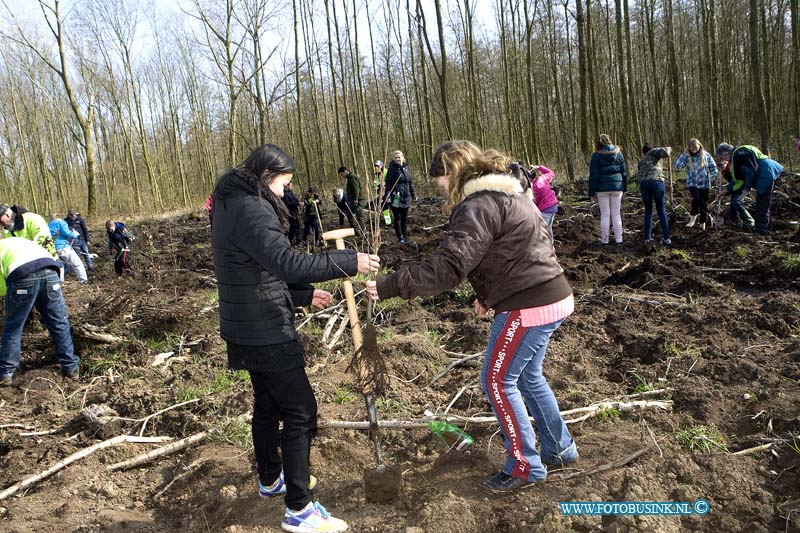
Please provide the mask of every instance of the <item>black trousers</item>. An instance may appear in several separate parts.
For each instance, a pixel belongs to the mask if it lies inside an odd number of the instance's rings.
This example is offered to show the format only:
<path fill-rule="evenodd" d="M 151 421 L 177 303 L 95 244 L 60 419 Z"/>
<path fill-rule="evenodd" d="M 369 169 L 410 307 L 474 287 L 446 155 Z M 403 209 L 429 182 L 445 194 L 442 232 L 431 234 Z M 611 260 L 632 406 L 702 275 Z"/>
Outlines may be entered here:
<path fill-rule="evenodd" d="M 702 224 L 708 222 L 708 207 L 709 189 L 702 189 L 695 187 L 689 187 L 692 199 L 690 215 L 699 215 L 698 218 L 697 223 Z"/>
<path fill-rule="evenodd" d="M 393 215 L 393 223 L 396 236 L 399 240 L 408 239 L 407 223 L 407 219 L 409 208 L 395 207 L 390 207 Z"/>
<path fill-rule="evenodd" d="M 289 220 L 289 230 L 288 237 L 291 243 L 294 244 L 300 241 L 302 237 L 301 226 L 300 228 L 299 217 L 297 214 L 290 213 Z"/>
<path fill-rule="evenodd" d="M 267 372 L 250 371 L 255 400 L 252 424 L 252 432 L 255 454 L 260 482 L 266 486 L 273 484 L 283 468 L 287 490 L 285 501 L 287 508 L 299 511 L 311 501 L 311 493 L 308 488 L 309 480 L 310 443 L 317 430 L 317 403 L 303 366 L 285 371 Z M 283 421 L 283 428 L 279 428 L 279 421 Z"/>

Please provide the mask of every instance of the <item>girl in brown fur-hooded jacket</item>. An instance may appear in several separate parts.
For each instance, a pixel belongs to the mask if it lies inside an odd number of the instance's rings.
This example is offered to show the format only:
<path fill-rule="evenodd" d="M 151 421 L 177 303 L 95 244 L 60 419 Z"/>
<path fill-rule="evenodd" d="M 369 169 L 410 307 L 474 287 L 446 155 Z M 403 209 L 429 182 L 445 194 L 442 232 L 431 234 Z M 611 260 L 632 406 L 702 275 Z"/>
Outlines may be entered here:
<path fill-rule="evenodd" d="M 455 287 L 467 278 L 478 296 L 473 306 L 477 314 L 484 315 L 490 307 L 495 313 L 482 372 L 484 390 L 505 434 L 508 456 L 503 468 L 484 483 L 485 488 L 498 492 L 512 491 L 546 478 L 547 466 L 574 462 L 578 457 L 577 449 L 559 413 L 557 402 L 542 372 L 543 359 L 551 335 L 574 309 L 572 291 L 555 256 L 547 227 L 534 204 L 524 193 L 518 177 L 512 174 L 510 158 L 495 150 L 482 150 L 470 141 L 451 141 L 440 146 L 434 154 L 429 172 L 446 195 L 445 210 L 450 214 L 449 228 L 437 250 L 414 265 L 407 265 L 388 275 L 379 275 L 376 281 L 367 283 L 367 290 L 374 299 L 398 296 L 408 299 L 418 296 L 437 294 Z M 536 436 L 528 418 L 527 403 L 540 431 L 541 453 L 536 448 Z"/>

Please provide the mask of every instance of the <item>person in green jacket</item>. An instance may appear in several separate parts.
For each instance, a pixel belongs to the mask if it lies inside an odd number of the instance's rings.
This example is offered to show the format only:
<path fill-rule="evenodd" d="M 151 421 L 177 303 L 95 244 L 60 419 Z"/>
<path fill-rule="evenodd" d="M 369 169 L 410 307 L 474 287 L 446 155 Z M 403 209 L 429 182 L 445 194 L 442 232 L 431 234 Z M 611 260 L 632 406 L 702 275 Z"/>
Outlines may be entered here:
<path fill-rule="evenodd" d="M 61 289 L 59 266 L 46 250 L 30 240 L 19 237 L 7 237 L 0 240 L 0 296 L 4 296 L 5 314 L 0 352 L 0 386 L 9 386 L 20 361 L 22 332 L 31 310 L 36 307 L 43 323 L 56 345 L 56 355 L 61 365 L 61 372 L 64 377 L 74 381 L 78 379 L 80 358 L 75 355 L 66 306 Z"/>
<path fill-rule="evenodd" d="M 28 211 L 23 207 L 15 205 L 0 204 L 0 224 L 4 226 L 3 238 L 14 237 L 21 237 L 29 240 L 35 242 L 47 250 L 54 259 L 58 260 L 54 242 L 50 232 L 48 224 L 42 216 Z"/>

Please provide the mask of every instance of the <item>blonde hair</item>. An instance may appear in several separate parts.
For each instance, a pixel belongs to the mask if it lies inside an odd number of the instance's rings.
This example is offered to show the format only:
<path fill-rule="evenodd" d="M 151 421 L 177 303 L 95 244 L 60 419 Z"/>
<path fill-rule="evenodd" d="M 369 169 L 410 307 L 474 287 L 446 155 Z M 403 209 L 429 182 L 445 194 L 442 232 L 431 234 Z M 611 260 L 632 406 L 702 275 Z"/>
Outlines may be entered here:
<path fill-rule="evenodd" d="M 455 206 L 463 200 L 463 190 L 466 183 L 485 175 L 497 173 L 508 174 L 512 158 L 496 150 L 491 149 L 483 151 L 476 144 L 466 140 L 447 141 L 438 147 L 434 153 L 429 171 L 430 177 L 449 176 L 449 188 L 448 195 L 443 208 L 445 213 L 450 213 Z"/>
<path fill-rule="evenodd" d="M 702 144 L 699 140 L 695 138 L 691 138 L 687 143 L 687 147 L 692 146 L 697 147 L 698 151 L 698 155 L 700 156 L 699 167 L 697 168 L 703 169 L 706 165 L 706 161 L 705 152 L 704 148 Z M 693 167 L 694 163 L 691 157 L 688 161 L 688 164 L 691 170 L 694 171 Z"/>
<path fill-rule="evenodd" d="M 607 134 L 601 134 L 596 141 L 596 150 L 600 150 L 605 147 L 613 144 L 611 137 Z"/>
<path fill-rule="evenodd" d="M 402 151 L 398 150 L 397 150 L 393 152 L 393 158 L 399 155 L 401 158 L 402 162 L 406 162 L 406 159 Z"/>

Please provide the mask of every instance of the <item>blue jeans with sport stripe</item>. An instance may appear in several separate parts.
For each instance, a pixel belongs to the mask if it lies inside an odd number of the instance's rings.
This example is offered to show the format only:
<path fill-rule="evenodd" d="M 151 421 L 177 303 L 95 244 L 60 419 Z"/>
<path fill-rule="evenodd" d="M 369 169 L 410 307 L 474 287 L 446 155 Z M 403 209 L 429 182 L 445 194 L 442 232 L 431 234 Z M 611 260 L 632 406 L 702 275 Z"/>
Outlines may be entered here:
<path fill-rule="evenodd" d="M 487 351 L 481 374 L 483 388 L 504 435 L 508 457 L 502 470 L 509 475 L 533 481 L 546 479 L 547 471 L 545 464 L 557 464 L 577 459 L 577 448 L 560 413 L 556 399 L 542 371 L 543 360 L 551 335 L 560 325 L 561 321 L 537 327 L 522 327 L 520 311 L 497 313 L 492 326 Z M 529 412 L 536 422 L 541 443 L 541 454 L 536 448 L 536 434 L 529 419 Z"/>

